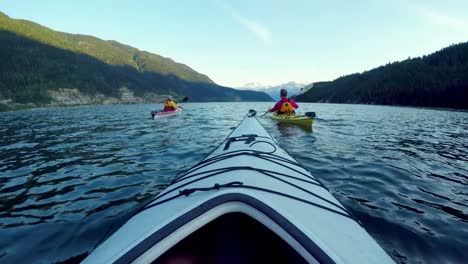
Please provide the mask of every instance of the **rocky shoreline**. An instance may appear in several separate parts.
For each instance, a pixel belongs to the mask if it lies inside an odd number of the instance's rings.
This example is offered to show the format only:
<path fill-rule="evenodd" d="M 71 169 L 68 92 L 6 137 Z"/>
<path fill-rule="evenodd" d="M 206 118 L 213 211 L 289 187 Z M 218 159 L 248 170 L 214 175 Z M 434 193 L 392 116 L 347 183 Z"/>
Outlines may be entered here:
<path fill-rule="evenodd" d="M 142 97 L 135 96 L 134 92 L 125 87 L 120 88 L 118 97 L 113 97 L 102 94 L 97 94 L 91 95 L 83 93 L 78 88 L 61 88 L 47 91 L 49 95 L 52 99 L 50 104 L 36 104 L 32 103 L 24 104 L 14 102 L 10 99 L 0 100 L 0 111 L 11 111 L 35 108 L 44 107 L 61 107 L 87 105 L 102 105 L 125 104 L 152 103 L 157 103 L 164 102 L 168 95 L 166 94 L 147 93 Z"/>

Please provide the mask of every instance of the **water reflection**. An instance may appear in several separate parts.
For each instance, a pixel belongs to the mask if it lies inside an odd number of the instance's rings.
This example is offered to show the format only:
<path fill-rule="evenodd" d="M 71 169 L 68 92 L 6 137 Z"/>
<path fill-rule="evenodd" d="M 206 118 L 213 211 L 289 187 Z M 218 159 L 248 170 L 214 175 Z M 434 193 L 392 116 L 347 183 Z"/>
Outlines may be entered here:
<path fill-rule="evenodd" d="M 312 133 L 313 131 L 313 127 L 310 125 L 289 124 L 287 123 L 277 122 L 277 128 L 278 130 L 283 136 L 288 137 L 294 136 L 297 131 L 300 130 L 301 130 L 307 133 Z"/>
<path fill-rule="evenodd" d="M 178 116 L 156 120 L 149 119 L 153 105 L 109 106 L 35 110 L 0 114 L 0 216 L 0 263 L 36 262 L 52 263 L 83 255 L 97 244 L 108 231 L 121 223 L 130 212 L 159 192 L 178 171 L 187 169 L 201 159 L 227 136 L 253 105 L 246 103 L 208 103 L 212 112 L 206 112 L 206 104 L 185 104 L 185 111 Z M 311 127 L 303 127 L 275 121 L 267 118 L 259 119 L 278 142 L 328 187 L 333 194 L 362 222 L 364 226 L 396 261 L 408 263 L 461 263 L 468 258 L 468 227 L 468 162 L 468 113 L 409 108 L 322 104 L 301 104 L 302 111 L 315 111 L 320 116 Z M 268 104 L 256 104 L 258 109 L 266 109 Z"/>

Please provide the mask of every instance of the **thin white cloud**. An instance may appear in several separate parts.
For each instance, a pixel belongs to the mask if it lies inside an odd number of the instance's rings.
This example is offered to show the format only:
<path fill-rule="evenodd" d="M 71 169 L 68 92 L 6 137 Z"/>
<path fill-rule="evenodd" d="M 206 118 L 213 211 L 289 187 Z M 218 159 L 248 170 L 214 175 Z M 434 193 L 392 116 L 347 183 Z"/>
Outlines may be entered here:
<path fill-rule="evenodd" d="M 238 22 L 244 26 L 250 31 L 252 32 L 265 43 L 270 43 L 271 41 L 271 33 L 267 28 L 256 22 L 251 20 L 249 20 L 240 16 L 235 16 L 233 13 L 233 16 Z"/>
<path fill-rule="evenodd" d="M 442 26 L 447 27 L 448 29 L 456 31 L 462 33 L 468 33 L 468 19 L 445 14 L 441 12 L 430 9 L 424 7 L 418 9 L 419 14 L 425 19 L 429 20 L 431 23 Z"/>
<path fill-rule="evenodd" d="M 272 39 L 272 34 L 270 30 L 266 27 L 250 19 L 248 19 L 242 16 L 233 8 L 225 1 L 221 0 L 217 0 L 219 1 L 216 1 L 231 17 L 241 25 L 243 26 L 266 44 L 267 44 L 271 43 Z"/>

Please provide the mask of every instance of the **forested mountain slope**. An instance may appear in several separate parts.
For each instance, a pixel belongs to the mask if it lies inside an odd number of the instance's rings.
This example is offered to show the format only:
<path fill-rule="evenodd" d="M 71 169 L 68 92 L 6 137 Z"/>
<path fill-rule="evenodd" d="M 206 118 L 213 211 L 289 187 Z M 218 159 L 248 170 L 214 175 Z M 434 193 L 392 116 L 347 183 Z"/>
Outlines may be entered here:
<path fill-rule="evenodd" d="M 271 100 L 267 94 L 250 91 L 241 91 L 217 85 L 208 77 L 195 71 L 189 67 L 158 55 L 147 52 L 113 41 L 106 41 L 90 36 L 69 34 L 55 31 L 29 21 L 12 19 L 0 12 L 0 99 L 1 109 L 9 109 L 4 105 L 27 104 L 31 106 L 50 105 L 64 105 L 94 103 L 125 103 L 161 101 L 167 95 L 178 97 L 189 96 L 192 101 L 266 101 Z"/>
<path fill-rule="evenodd" d="M 468 109 L 468 43 L 462 43 L 448 47 L 429 55 L 393 63 L 364 72 L 341 77 L 331 82 L 317 83 L 310 90 L 296 98 L 298 101 L 316 102 L 351 103 L 432 107 L 441 107 L 463 109 Z"/>

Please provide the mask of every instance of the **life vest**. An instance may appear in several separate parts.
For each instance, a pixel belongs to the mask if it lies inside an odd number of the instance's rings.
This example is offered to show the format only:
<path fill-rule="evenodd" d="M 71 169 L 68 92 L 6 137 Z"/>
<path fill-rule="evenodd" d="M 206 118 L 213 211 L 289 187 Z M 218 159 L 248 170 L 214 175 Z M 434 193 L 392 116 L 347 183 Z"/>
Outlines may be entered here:
<path fill-rule="evenodd" d="M 174 102 L 172 101 L 166 101 L 164 105 L 164 110 L 167 111 L 176 110 L 177 107 L 176 106 Z"/>
<path fill-rule="evenodd" d="M 290 102 L 290 99 L 289 99 L 285 102 L 286 101 L 282 101 L 282 104 L 280 110 L 279 109 L 278 114 L 283 114 L 290 115 L 294 113 L 294 109 Z"/>

